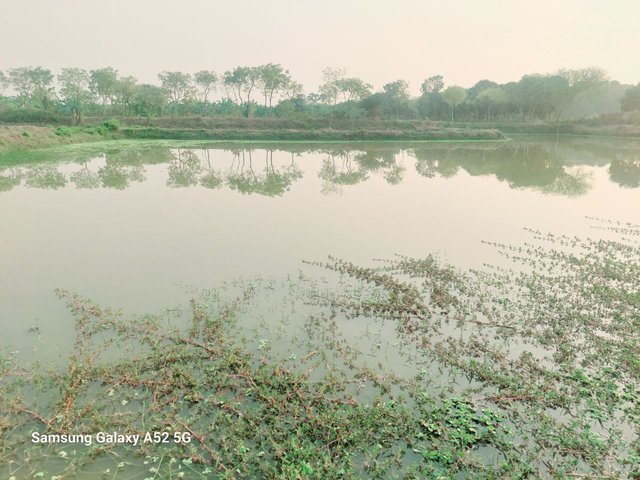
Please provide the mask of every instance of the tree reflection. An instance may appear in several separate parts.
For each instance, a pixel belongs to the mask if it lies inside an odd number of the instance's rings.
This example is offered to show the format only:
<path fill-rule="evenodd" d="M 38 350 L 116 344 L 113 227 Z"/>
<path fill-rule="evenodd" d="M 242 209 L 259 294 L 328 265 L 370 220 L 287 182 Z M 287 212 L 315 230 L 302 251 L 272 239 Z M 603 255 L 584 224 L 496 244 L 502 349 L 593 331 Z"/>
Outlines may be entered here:
<path fill-rule="evenodd" d="M 205 149 L 203 152 L 206 163 L 206 168 L 205 172 L 200 179 L 200 185 L 206 188 L 213 189 L 220 188 L 224 182 L 224 178 L 222 174 L 219 170 L 215 170 L 211 164 L 210 153 L 210 149 Z"/>
<path fill-rule="evenodd" d="M 253 154 L 252 150 L 241 150 L 235 152 L 232 164 L 226 178 L 227 184 L 231 189 L 236 190 L 244 194 L 251 194 L 255 193 L 267 196 L 280 196 L 290 189 L 290 187 L 294 182 L 302 177 L 302 171 L 294 164 L 293 157 L 290 164 L 279 168 L 274 167 L 273 158 L 273 150 L 265 150 L 265 167 L 257 173 L 254 169 L 253 164 Z"/>
<path fill-rule="evenodd" d="M 101 179 L 98 173 L 90 169 L 86 160 L 82 162 L 82 169 L 78 171 L 74 172 L 70 175 L 70 180 L 79 188 L 84 188 L 93 189 L 98 188 L 101 184 Z"/>
<path fill-rule="evenodd" d="M 57 165 L 41 165 L 28 170 L 26 174 L 26 185 L 29 187 L 44 189 L 58 189 L 64 187 L 68 181 L 63 174 L 57 170 Z"/>
<path fill-rule="evenodd" d="M 347 144 L 311 149 L 297 145 L 285 145 L 276 150 L 291 154 L 291 161 L 274 162 L 274 148 L 267 145 L 258 150 L 235 147 L 227 150 L 148 148 L 113 148 L 89 155 L 81 155 L 72 162 L 47 163 L 0 169 L 0 192 L 12 190 L 23 182 L 27 188 L 59 189 L 71 182 L 79 189 L 106 188 L 123 190 L 133 183 L 145 181 L 145 169 L 148 165 L 166 164 L 166 185 L 170 187 L 188 187 L 199 186 L 209 189 L 218 189 L 224 186 L 244 194 L 255 194 L 274 197 L 284 195 L 303 174 L 295 162 L 295 155 L 301 152 L 318 152 L 324 155 L 318 174 L 322 182 L 322 194 L 340 192 L 343 187 L 359 184 L 376 176 L 393 185 L 401 184 L 407 172 L 403 160 L 406 155 L 414 157 L 416 174 L 428 178 L 450 178 L 462 171 L 471 176 L 492 176 L 512 188 L 534 190 L 547 194 L 570 196 L 584 195 L 591 187 L 592 177 L 584 166 L 608 166 L 609 180 L 625 188 L 640 188 L 640 163 L 638 144 L 587 139 L 554 142 L 539 140 L 513 141 L 507 143 L 459 144 L 422 144 L 409 150 L 403 149 L 401 144 L 359 144 L 356 150 Z M 231 157 L 221 154 L 223 164 L 216 166 L 210 156 L 229 151 Z"/>
<path fill-rule="evenodd" d="M 16 169 L 12 168 L 7 168 L 0 176 L 0 192 L 6 192 L 11 190 L 20 184 L 22 180 L 22 175 L 20 171 Z"/>
<path fill-rule="evenodd" d="M 121 190 L 127 188 L 131 182 L 140 182 L 144 181 L 144 167 L 141 165 L 129 165 L 124 161 L 120 155 L 113 156 L 108 154 L 105 159 L 106 163 L 102 168 L 98 169 L 97 173 L 102 187 Z"/>
<path fill-rule="evenodd" d="M 609 168 L 609 174 L 611 181 L 625 188 L 638 188 L 640 185 L 640 158 L 628 158 L 624 159 L 615 159 L 611 161 Z"/>
<path fill-rule="evenodd" d="M 462 169 L 472 176 L 494 175 L 500 181 L 507 182 L 511 188 L 535 189 L 547 193 L 576 196 L 586 193 L 590 187 L 590 177 L 581 170 L 570 167 L 560 149 L 548 144 L 524 142 L 514 142 L 506 144 L 489 146 L 431 147 L 422 147 L 414 150 L 416 161 L 415 169 L 420 175 L 430 178 L 437 176 L 450 177 Z"/>
<path fill-rule="evenodd" d="M 178 149 L 172 154 L 172 159 L 168 167 L 168 174 L 167 185 L 171 187 L 187 187 L 197 185 L 199 181 L 198 175 L 202 172 L 202 166 L 199 157 L 190 149 Z"/>
<path fill-rule="evenodd" d="M 339 186 L 350 185 L 354 185 L 367 179 L 367 173 L 366 169 L 362 169 L 358 164 L 353 161 L 353 152 L 346 150 L 340 151 L 331 151 L 327 152 L 327 157 L 323 161 L 322 166 L 319 172 L 319 176 L 325 183 L 322 189 L 323 194 L 332 193 L 340 191 Z"/>

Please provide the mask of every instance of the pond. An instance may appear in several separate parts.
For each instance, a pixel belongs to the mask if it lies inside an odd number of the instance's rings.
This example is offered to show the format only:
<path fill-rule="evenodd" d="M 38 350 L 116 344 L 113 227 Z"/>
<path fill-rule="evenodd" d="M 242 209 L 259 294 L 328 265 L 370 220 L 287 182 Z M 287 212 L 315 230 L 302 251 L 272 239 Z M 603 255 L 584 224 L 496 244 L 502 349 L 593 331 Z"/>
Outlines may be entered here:
<path fill-rule="evenodd" d="M 17 359 L 54 361 L 73 347 L 74 319 L 54 292 L 58 287 L 133 314 L 155 312 L 188 302 L 194 289 L 210 289 L 237 278 L 283 278 L 318 269 L 304 261 L 325 261 L 329 255 L 362 265 L 376 265 L 376 260 L 403 256 L 423 259 L 434 253 L 458 269 L 476 269 L 486 264 L 505 265 L 505 258 L 487 241 L 518 245 L 530 241 L 532 230 L 570 236 L 608 238 L 612 232 L 596 228 L 586 217 L 640 224 L 640 141 L 587 138 L 520 138 L 506 142 L 378 143 L 240 143 L 192 144 L 164 142 L 116 143 L 66 147 L 0 161 L 0 260 L 0 323 L 3 350 L 15 352 Z"/>
<path fill-rule="evenodd" d="M 54 150 L 47 162 L 25 163 L 0 170 L 0 201 L 2 274 L 0 278 L 1 326 L 5 342 L 19 348 L 32 342 L 28 330 L 36 325 L 47 340 L 38 348 L 48 350 L 67 347 L 63 325 L 66 314 L 52 291 L 61 287 L 87 296 L 100 304 L 117 306 L 132 312 L 152 311 L 185 300 L 179 284 L 208 288 L 238 276 L 295 274 L 305 260 L 322 260 L 331 255 L 362 263 L 399 254 L 420 258 L 436 251 L 459 268 L 499 261 L 494 251 L 480 242 L 484 240 L 517 243 L 527 239 L 523 227 L 582 236 L 594 234 L 584 216 L 607 218 L 640 223 L 640 143 L 630 141 L 582 139 L 521 139 L 504 143 L 370 144 L 235 144 L 202 148 L 110 145 L 79 153 L 72 148 Z"/>

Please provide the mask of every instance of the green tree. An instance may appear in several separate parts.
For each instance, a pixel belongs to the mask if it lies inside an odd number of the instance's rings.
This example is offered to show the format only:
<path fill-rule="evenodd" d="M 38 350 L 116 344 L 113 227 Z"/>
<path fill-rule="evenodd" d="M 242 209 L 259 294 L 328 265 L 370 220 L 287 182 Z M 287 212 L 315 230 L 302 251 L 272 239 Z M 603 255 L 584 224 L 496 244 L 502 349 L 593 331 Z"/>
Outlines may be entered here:
<path fill-rule="evenodd" d="M 285 99 L 293 101 L 295 103 L 296 99 L 299 104 L 299 97 L 302 96 L 303 88 L 302 84 L 290 78 L 289 80 L 282 88 L 281 94 Z"/>
<path fill-rule="evenodd" d="M 495 87 L 490 87 L 484 90 L 480 91 L 476 97 L 475 102 L 482 108 L 486 109 L 487 115 L 487 121 L 491 121 L 491 109 L 507 102 L 507 96 L 503 89 L 497 86 Z"/>
<path fill-rule="evenodd" d="M 193 93 L 192 79 L 190 74 L 176 71 L 169 72 L 165 71 L 157 75 L 162 83 L 162 87 L 167 92 L 170 102 L 177 103 L 187 100 L 192 97 Z"/>
<path fill-rule="evenodd" d="M 258 85 L 263 95 L 265 107 L 272 107 L 273 98 L 280 92 L 284 90 L 288 83 L 292 82 L 288 72 L 283 69 L 279 64 L 273 64 L 269 63 L 258 67 Z"/>
<path fill-rule="evenodd" d="M 106 104 L 112 105 L 116 99 L 118 84 L 118 72 L 110 67 L 90 71 L 90 81 L 89 88 L 94 95 L 101 99 L 103 116 L 106 112 Z"/>
<path fill-rule="evenodd" d="M 579 69 L 570 69 L 566 68 L 560 69 L 557 73 L 557 75 L 565 79 L 570 87 L 578 87 L 582 89 L 591 85 L 608 81 L 608 75 L 605 70 L 599 67 L 593 66 Z"/>
<path fill-rule="evenodd" d="M 441 92 L 444 86 L 443 75 L 435 75 L 437 76 L 432 76 L 423 81 L 420 88 L 423 95 L 430 94 L 436 94 Z"/>
<path fill-rule="evenodd" d="M 218 77 L 216 73 L 212 71 L 202 70 L 194 75 L 193 79 L 195 84 L 199 89 L 202 95 L 202 100 L 204 103 L 208 103 L 208 97 L 209 93 L 215 91 L 215 86 L 218 81 Z"/>
<path fill-rule="evenodd" d="M 454 109 L 459 105 L 466 99 L 467 95 L 467 91 L 463 87 L 455 86 L 450 86 L 442 92 L 442 96 L 443 100 L 449 105 L 450 109 L 451 117 L 451 121 L 454 122 Z"/>
<path fill-rule="evenodd" d="M 565 80 L 568 87 L 561 87 L 561 91 L 549 94 L 550 101 L 555 102 L 556 108 L 556 121 L 558 121 L 564 110 L 573 104 L 577 96 L 583 92 L 598 85 L 602 85 L 608 81 L 608 76 L 605 70 L 599 67 L 592 67 L 577 69 L 560 69 L 556 75 Z"/>
<path fill-rule="evenodd" d="M 147 124 L 149 124 L 150 118 L 154 115 L 162 115 L 162 111 L 166 103 L 166 90 L 157 86 L 147 84 L 143 84 L 136 87 L 133 100 L 137 114 L 147 118 Z"/>
<path fill-rule="evenodd" d="M 70 110 L 72 118 L 72 123 L 76 125 L 80 124 L 82 120 L 82 115 L 86 106 L 91 100 L 92 96 L 89 89 L 90 79 L 90 75 L 85 69 L 71 68 L 63 68 L 61 72 L 58 76 L 58 81 L 61 87 L 60 92 L 66 107 Z"/>
<path fill-rule="evenodd" d="M 227 90 L 232 92 L 235 101 L 241 105 L 246 104 L 246 116 L 252 116 L 251 101 L 251 95 L 259 81 L 260 75 L 260 67 L 236 67 L 234 70 L 225 72 L 223 79 L 223 84 Z"/>
<path fill-rule="evenodd" d="M 384 106 L 385 113 L 389 116 L 393 115 L 398 119 L 401 111 L 405 111 L 408 109 L 409 95 L 408 90 L 409 84 L 404 80 L 396 80 L 396 81 L 388 83 L 383 86 Z"/>
<path fill-rule="evenodd" d="M 46 109 L 50 107 L 52 99 L 54 95 L 53 88 L 53 75 L 50 70 L 39 67 L 23 67 L 9 70 L 9 83 L 17 93 L 20 104 L 24 107 L 30 102 L 37 106 Z"/>
<path fill-rule="evenodd" d="M 131 76 L 127 76 L 118 79 L 115 87 L 116 103 L 120 105 L 122 115 L 124 115 L 129 107 L 133 103 L 133 99 L 136 92 L 137 80 Z"/>
<path fill-rule="evenodd" d="M 350 101 L 359 101 L 371 95 L 371 85 L 358 78 L 352 77 L 350 78 L 343 78 L 336 80 L 336 85 L 339 91 L 342 95 L 342 100 L 347 102 Z"/>
<path fill-rule="evenodd" d="M 531 121 L 537 118 L 543 119 L 551 117 L 555 113 L 556 120 L 566 106 L 570 104 L 573 98 L 571 89 L 566 79 L 558 75 L 549 75 L 532 74 L 523 76 L 512 91 L 512 98 L 518 109 L 523 117 Z"/>
<path fill-rule="evenodd" d="M 321 97 L 325 103 L 335 105 L 337 102 L 338 96 L 340 92 L 339 82 L 345 75 L 345 71 L 346 70 L 328 67 L 322 71 L 323 77 L 323 82 L 320 87 L 319 90 Z"/>
<path fill-rule="evenodd" d="M 628 88 L 625 92 L 621 100 L 621 109 L 624 111 L 635 111 L 640 110 L 640 82 L 636 86 Z"/>
<path fill-rule="evenodd" d="M 3 94 L 5 90 L 8 86 L 9 84 L 9 80 L 6 76 L 3 71 L 0 70 L 0 94 Z"/>

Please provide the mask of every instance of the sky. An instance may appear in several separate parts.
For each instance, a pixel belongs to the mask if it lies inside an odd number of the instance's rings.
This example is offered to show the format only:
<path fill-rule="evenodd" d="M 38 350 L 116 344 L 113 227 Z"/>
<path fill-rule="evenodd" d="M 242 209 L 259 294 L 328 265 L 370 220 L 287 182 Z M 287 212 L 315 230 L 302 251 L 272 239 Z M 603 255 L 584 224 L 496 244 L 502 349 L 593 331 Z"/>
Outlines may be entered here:
<path fill-rule="evenodd" d="M 640 83 L 640 0 L 322 0 L 95 0 L 0 0 L 0 71 L 23 66 L 43 66 L 57 73 L 65 66 L 92 69 L 111 66 L 146 83 L 158 83 L 157 74 L 166 69 L 193 73 L 205 69 L 222 73 L 239 65 L 282 64 L 305 88 L 306 93 L 317 90 L 325 67 L 345 68 L 348 76 L 358 76 L 378 89 L 387 82 L 405 78 L 415 94 L 425 77 L 442 74 L 446 84 L 468 87 L 485 78 L 501 83 L 519 79 L 526 73 L 551 73 L 562 67 L 576 68 L 595 65 L 604 68 L 613 79 L 630 84 Z"/>

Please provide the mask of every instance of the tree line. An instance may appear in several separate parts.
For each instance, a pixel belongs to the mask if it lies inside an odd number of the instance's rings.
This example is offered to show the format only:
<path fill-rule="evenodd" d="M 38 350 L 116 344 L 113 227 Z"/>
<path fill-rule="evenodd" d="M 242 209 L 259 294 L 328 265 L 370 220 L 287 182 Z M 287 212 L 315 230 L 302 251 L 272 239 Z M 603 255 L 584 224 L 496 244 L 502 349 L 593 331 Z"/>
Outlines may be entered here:
<path fill-rule="evenodd" d="M 0 71 L 0 95 L 10 89 L 14 95 L 0 97 L 0 109 L 52 112 L 70 116 L 73 124 L 80 124 L 84 115 L 119 116 L 133 115 L 143 117 L 170 115 L 180 116 L 203 115 L 209 116 L 282 117 L 297 116 L 384 119 L 412 119 L 482 121 L 557 121 L 569 110 L 580 104 L 587 105 L 586 111 L 572 113 L 573 117 L 592 116 L 598 113 L 640 110 L 640 85 L 630 86 L 611 81 L 601 68 L 562 69 L 552 74 L 527 74 L 517 81 L 502 84 L 484 79 L 469 88 L 446 84 L 442 75 L 430 76 L 421 83 L 419 96 L 411 97 L 408 82 L 401 79 L 384 84 L 380 91 L 374 91 L 372 85 L 359 78 L 347 76 L 344 69 L 325 68 L 322 73 L 322 83 L 317 91 L 304 95 L 303 88 L 281 65 L 271 63 L 253 67 L 239 66 L 222 74 L 204 69 L 193 74 L 179 71 L 164 71 L 158 74 L 158 85 L 139 83 L 135 77 L 122 75 L 112 67 L 90 70 L 64 67 L 57 76 L 44 67 L 23 67 Z"/>

